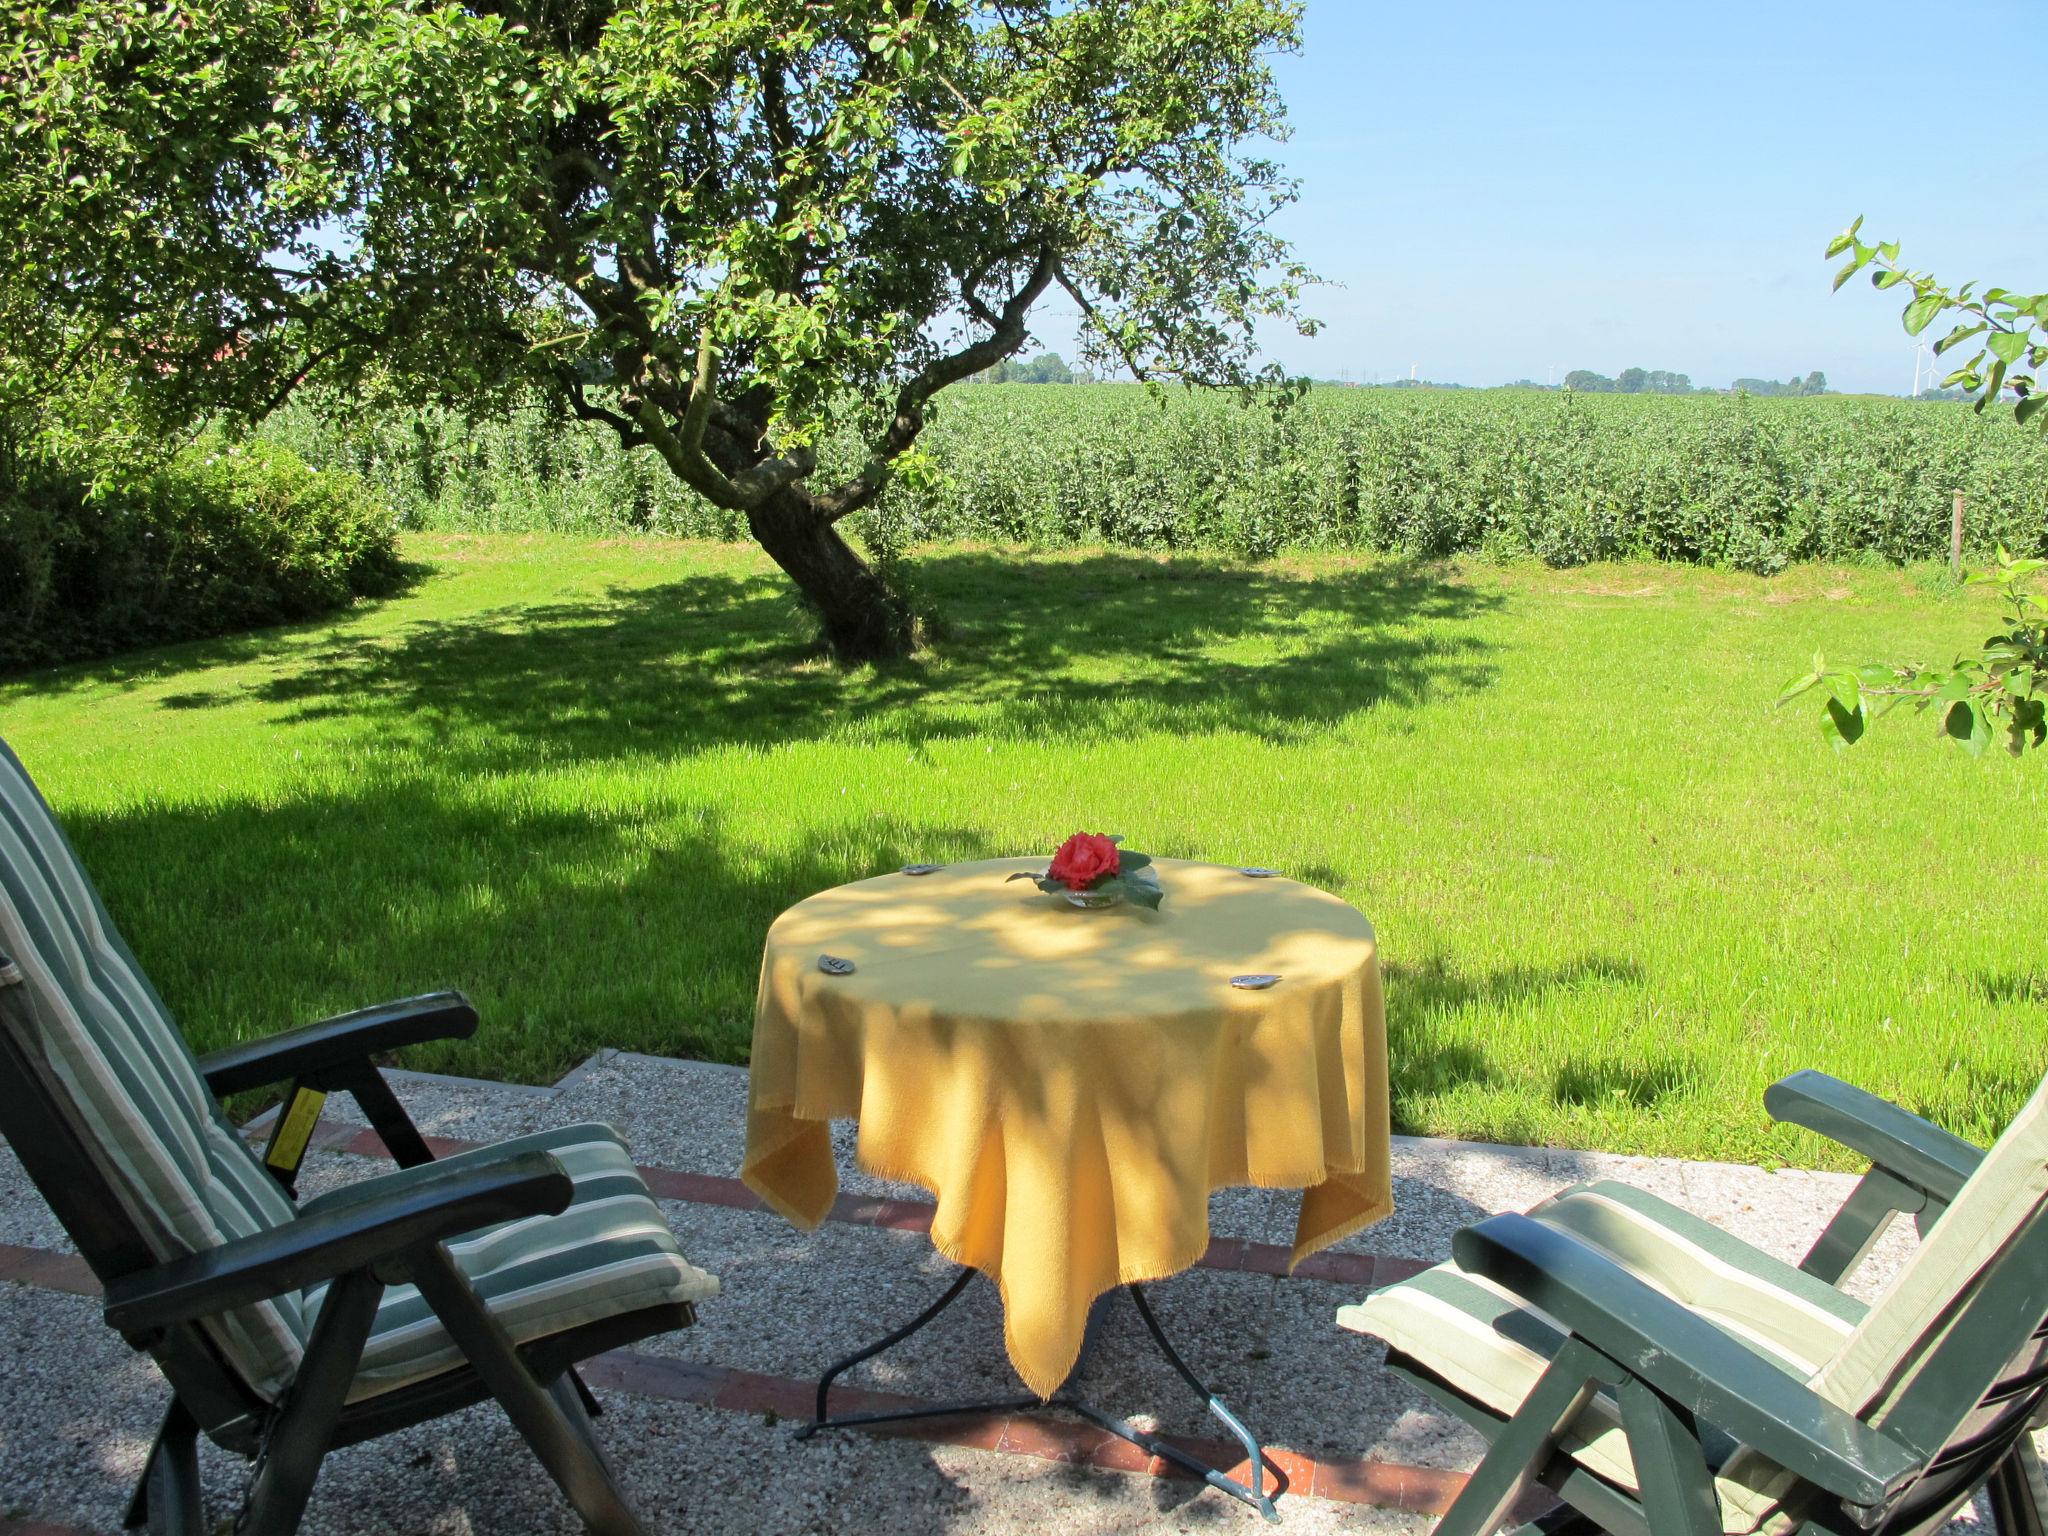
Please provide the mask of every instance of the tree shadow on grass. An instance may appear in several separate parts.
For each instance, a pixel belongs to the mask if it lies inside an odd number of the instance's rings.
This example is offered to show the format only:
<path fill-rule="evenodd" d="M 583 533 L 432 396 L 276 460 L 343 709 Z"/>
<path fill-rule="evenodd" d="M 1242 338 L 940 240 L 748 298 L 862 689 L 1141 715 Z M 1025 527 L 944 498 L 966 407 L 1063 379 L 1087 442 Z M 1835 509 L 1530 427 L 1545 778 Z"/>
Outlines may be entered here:
<path fill-rule="evenodd" d="M 1446 1031 L 1441 1022 L 1447 1014 L 1477 1014 L 1490 1022 L 1512 1025 L 1520 1012 L 1558 992 L 1572 993 L 1641 983 L 1644 972 L 1633 960 L 1594 952 L 1556 964 L 1508 966 L 1468 973 L 1440 954 L 1415 963 L 1392 962 L 1385 971 L 1395 1128 L 1405 1131 L 1421 1128 L 1414 1106 L 1467 1085 L 1500 1086 L 1506 1076 L 1481 1045 Z M 1568 1059 L 1559 1064 L 1548 1087 L 1550 1100 L 1565 1107 L 1612 1102 L 1617 1094 L 1644 1108 L 1679 1088 L 1689 1073 L 1676 1059 L 1651 1065 L 1623 1065 Z M 1534 1140 L 1536 1125 L 1517 1121 L 1509 1139 Z"/>
<path fill-rule="evenodd" d="M 1976 990 L 1991 1003 L 2003 1005 L 2037 1005 L 2048 1003 L 2048 970 L 2031 967 L 1981 972 L 1972 978 Z"/>
<path fill-rule="evenodd" d="M 469 992 L 485 1019 L 474 1040 L 408 1052 L 409 1066 L 546 1083 L 603 1045 L 673 1056 L 744 1060 L 763 935 L 778 913 L 812 892 L 914 863 L 994 856 L 980 832 L 869 816 L 836 831 L 829 845 L 770 851 L 734 844 L 715 813 L 697 807 L 553 805 L 464 785 L 437 786 L 413 776 L 373 775 L 341 789 L 304 792 L 282 803 L 146 804 L 117 812 L 67 813 L 63 823 L 122 929 L 196 1048 L 203 1051 L 383 999 L 448 986 Z"/>
<path fill-rule="evenodd" d="M 82 688 L 112 685 L 126 689 L 191 672 L 244 663 L 275 655 L 297 643 L 316 643 L 318 638 L 412 594 L 438 573 L 434 565 L 412 560 L 399 560 L 391 585 L 353 599 L 342 609 L 312 617 L 261 625 L 222 634 L 152 643 L 133 641 L 139 648 L 108 655 L 84 657 L 27 669 L 0 668 L 0 686 L 29 695 L 60 695 Z M 201 692 L 164 698 L 165 707 L 200 707 L 229 700 L 232 694 Z"/>
<path fill-rule="evenodd" d="M 780 577 L 700 573 L 650 588 L 616 588 L 587 600 L 505 608 L 413 624 L 393 635 L 341 634 L 239 692 L 197 688 L 165 697 L 164 708 L 199 709 L 252 694 L 300 721 L 346 716 L 372 721 L 378 740 L 467 754 L 482 771 L 544 743 L 550 757 L 674 756 L 725 744 L 761 744 L 842 734 L 919 743 L 986 733 L 1045 740 L 1147 729 L 1200 733 L 1230 730 L 1290 741 L 1387 702 L 1412 703 L 1488 687 L 1494 674 L 1473 623 L 1501 601 L 1425 566 L 1396 563 L 1302 576 L 1204 559 L 1158 560 L 1116 553 L 1030 563 L 989 552 L 960 550 L 920 560 L 917 582 L 952 620 L 946 638 L 920 659 L 845 672 L 819 660 L 802 636 Z"/>

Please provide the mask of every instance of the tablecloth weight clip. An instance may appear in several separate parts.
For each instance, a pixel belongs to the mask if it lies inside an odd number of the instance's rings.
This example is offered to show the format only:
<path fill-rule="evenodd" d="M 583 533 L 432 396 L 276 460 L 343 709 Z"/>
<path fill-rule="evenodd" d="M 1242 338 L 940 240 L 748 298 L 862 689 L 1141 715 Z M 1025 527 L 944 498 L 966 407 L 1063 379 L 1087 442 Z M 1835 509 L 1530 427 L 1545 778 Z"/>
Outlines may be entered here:
<path fill-rule="evenodd" d="M 1229 980 L 1232 987 L 1245 990 L 1263 990 L 1273 986 L 1282 978 L 1275 974 L 1246 974 L 1234 976 Z"/>
<path fill-rule="evenodd" d="M 818 959 L 818 969 L 827 975 L 840 976 L 853 974 L 856 969 L 855 962 L 829 954 L 821 954 Z"/>

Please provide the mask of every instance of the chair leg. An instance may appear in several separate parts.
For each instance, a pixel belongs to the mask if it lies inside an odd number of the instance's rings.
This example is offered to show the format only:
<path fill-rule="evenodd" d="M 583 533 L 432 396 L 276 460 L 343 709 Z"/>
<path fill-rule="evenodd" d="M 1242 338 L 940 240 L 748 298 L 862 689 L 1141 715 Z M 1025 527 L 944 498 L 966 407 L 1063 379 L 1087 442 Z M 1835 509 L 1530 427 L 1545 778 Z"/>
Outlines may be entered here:
<path fill-rule="evenodd" d="M 435 1160 L 431 1150 L 381 1073 L 372 1063 L 364 1063 L 327 1076 L 322 1082 L 352 1095 L 399 1167 L 419 1166 Z"/>
<path fill-rule="evenodd" d="M 125 1530 L 147 1529 L 151 1536 L 202 1536 L 204 1523 L 196 1444 L 198 1425 L 180 1399 L 173 1397 L 132 1495 L 122 1524 Z"/>
<path fill-rule="evenodd" d="M 575 1392 L 586 1415 L 592 1419 L 602 1416 L 604 1409 L 584 1380 L 572 1366 L 563 1374 L 573 1384 Z"/>
<path fill-rule="evenodd" d="M 374 1320 L 383 1287 L 369 1270 L 346 1273 L 330 1287 L 297 1372 L 262 1440 L 237 1536 L 291 1536 L 299 1527 Z"/>
<path fill-rule="evenodd" d="M 1621 1384 L 1618 1394 L 1625 1432 L 1637 1473 L 1644 1510 L 1658 1536 L 1720 1536 L 1724 1529 L 1717 1492 L 1700 1444 L 1696 1424 L 1640 1381 L 1632 1378 Z"/>
<path fill-rule="evenodd" d="M 593 1423 L 590 1408 L 595 1402 L 594 1396 L 572 1369 L 556 1379 L 546 1389 L 555 1400 L 565 1417 L 599 1463 L 608 1478 L 617 1485 L 617 1470 L 606 1453 Z"/>
<path fill-rule="evenodd" d="M 1504 1426 L 1439 1525 L 1434 1536 L 1487 1536 L 1496 1531 L 1535 1471 L 1553 1453 L 1559 1433 L 1578 1415 L 1602 1378 L 1612 1372 L 1612 1366 L 1578 1339 L 1568 1340 L 1508 1424 Z"/>
<path fill-rule="evenodd" d="M 2041 1465 L 2029 1438 L 2024 1437 L 1986 1483 L 1986 1491 L 1996 1531 L 2002 1536 L 2048 1536 L 2048 1485 L 2044 1485 Z"/>
<path fill-rule="evenodd" d="M 593 1536 L 648 1536 L 596 1448 L 594 1434 L 569 1383 L 557 1380 L 554 1391 L 542 1386 L 519 1355 L 509 1335 L 480 1299 L 445 1248 L 437 1245 L 406 1257 L 409 1276 Z M 573 1414 L 565 1408 L 565 1399 L 577 1409 Z"/>

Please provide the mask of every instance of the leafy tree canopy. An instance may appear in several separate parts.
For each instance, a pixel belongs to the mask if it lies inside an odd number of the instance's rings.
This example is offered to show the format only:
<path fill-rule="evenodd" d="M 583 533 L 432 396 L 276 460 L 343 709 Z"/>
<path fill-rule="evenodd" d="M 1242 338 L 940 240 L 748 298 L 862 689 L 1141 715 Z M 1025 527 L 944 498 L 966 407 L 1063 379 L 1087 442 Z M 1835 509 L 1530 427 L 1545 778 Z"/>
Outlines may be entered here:
<path fill-rule="evenodd" d="M 1928 272 L 1911 270 L 1901 263 L 1898 241 L 1865 242 L 1859 237 L 1863 221 L 1860 216 L 1827 247 L 1827 256 L 1849 256 L 1833 280 L 1837 291 L 1859 272 L 1869 269 L 1873 286 L 1882 291 L 1903 286 L 1911 292 L 1901 314 L 1908 335 L 1920 336 L 1941 317 L 1949 315 L 1949 329 L 1932 347 L 1937 357 L 1971 343 L 1978 348 L 1971 359 L 1945 377 L 1943 385 L 1960 388 L 1973 398 L 1980 413 L 2010 393 L 2019 422 L 2035 421 L 2048 432 L 2048 415 L 2040 414 L 2048 396 L 2039 377 L 2048 364 L 2048 293 L 2028 293 L 1997 286 L 1980 287 L 1972 280 L 1952 289 Z"/>
<path fill-rule="evenodd" d="M 307 383 L 402 400 L 491 405 L 538 387 L 653 453 L 706 498 L 736 511 L 811 599 L 842 656 L 892 655 L 909 643 L 908 617 L 834 525 L 873 500 L 914 445 L 937 393 L 1021 348 L 1034 302 L 1057 286 L 1082 310 L 1084 363 L 1119 363 L 1150 379 L 1242 385 L 1255 381 L 1255 324 L 1294 314 L 1306 276 L 1266 224 L 1294 187 L 1258 149 L 1286 126 L 1266 58 L 1297 43 L 1298 0 L 514 0 L 465 5 L 406 0 L 24 0 L 0 43 L 0 225 L 11 232 L 0 292 L 6 371 L 17 388 L 115 366 L 153 422 L 182 423 L 211 412 L 255 418 Z M 832 485 L 817 484 L 819 439 L 843 423 L 867 443 L 867 461 Z"/>
<path fill-rule="evenodd" d="M 1840 748 L 1863 738 L 1870 721 L 1904 703 L 1933 716 L 1942 738 L 1977 756 L 1995 742 L 2015 757 L 2048 746 L 2048 601 L 2031 588 L 2048 559 L 2016 558 L 1999 546 L 1995 565 L 1968 577 L 1968 584 L 1993 587 L 2006 605 L 2006 623 L 1976 650 L 1946 663 L 1891 662 L 1835 668 L 1817 651 L 1810 672 L 1792 681 L 1778 700 L 1780 705 L 1818 690 L 1823 696 L 1822 730 Z M 2048 431 L 2039 374 L 2048 361 L 2048 294 L 2027 294 L 1995 286 L 1979 291 L 1973 281 L 1951 289 L 1927 272 L 1912 272 L 1900 263 L 1898 242 L 1863 242 L 1860 217 L 1827 246 L 1827 256 L 1849 255 L 1833 281 L 1836 291 L 1866 267 L 1880 291 L 1904 285 L 1912 291 L 1901 318 L 1908 334 L 1919 335 L 1944 313 L 1956 318 L 1934 349 L 1937 355 L 1976 340 L 1979 352 L 1943 382 L 1973 395 L 1979 413 L 2011 392 L 2018 422 L 2036 419 Z"/>

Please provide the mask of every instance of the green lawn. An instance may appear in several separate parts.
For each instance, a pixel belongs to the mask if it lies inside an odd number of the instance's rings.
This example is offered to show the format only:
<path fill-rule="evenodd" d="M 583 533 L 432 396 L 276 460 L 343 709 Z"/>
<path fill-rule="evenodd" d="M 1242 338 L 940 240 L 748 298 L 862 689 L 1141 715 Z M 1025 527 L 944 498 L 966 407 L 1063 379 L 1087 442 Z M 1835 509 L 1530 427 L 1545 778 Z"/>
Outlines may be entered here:
<path fill-rule="evenodd" d="M 2043 764 L 1965 760 L 1901 717 L 1845 757 L 1824 746 L 1809 704 L 1773 714 L 1767 704 L 1819 645 L 1843 659 L 1950 650 L 1982 638 L 1988 608 L 1896 571 L 1800 569 L 1772 581 L 1663 567 L 1497 568 L 1318 559 L 1254 567 L 1096 552 L 1023 558 L 960 546 L 922 552 L 917 577 L 951 623 L 931 656 L 902 668 L 843 675 L 805 653 L 802 620 L 762 557 L 724 545 L 468 536 L 411 540 L 407 553 L 432 569 L 409 594 L 332 623 L 177 648 L 0 683 L 0 729 L 39 776 L 165 995 L 201 1048 L 390 995 L 456 984 L 482 1005 L 486 1027 L 469 1047 L 420 1051 L 413 1065 L 544 1081 L 601 1045 L 743 1060 L 761 935 L 778 910 L 813 890 L 902 863 L 1046 850 L 1075 827 L 1122 832 L 1148 852 L 1280 866 L 1344 895 L 1375 920 L 1387 970 L 1397 1120 L 1410 1131 L 1637 1151 L 1814 1161 L 1819 1144 L 1768 1129 L 1759 1094 L 1777 1074 L 1813 1064 L 1889 1094 L 1975 1139 L 1991 1136 L 2048 1066 L 2048 965 L 2038 946 L 2048 851 Z"/>

